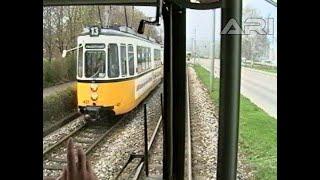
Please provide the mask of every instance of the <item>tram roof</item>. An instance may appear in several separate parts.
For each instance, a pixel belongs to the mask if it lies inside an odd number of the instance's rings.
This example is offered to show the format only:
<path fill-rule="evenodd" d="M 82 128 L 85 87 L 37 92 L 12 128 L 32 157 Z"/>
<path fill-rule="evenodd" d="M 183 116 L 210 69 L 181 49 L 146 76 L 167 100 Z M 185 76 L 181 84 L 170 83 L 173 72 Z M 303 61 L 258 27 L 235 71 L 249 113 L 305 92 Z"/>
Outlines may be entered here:
<path fill-rule="evenodd" d="M 100 30 L 99 35 L 119 36 L 126 37 L 136 38 L 137 39 L 160 45 L 162 45 L 154 39 L 141 34 L 136 33 L 134 30 L 128 27 L 124 26 L 112 26 L 114 27 L 102 28 Z M 90 31 L 88 26 L 87 28 L 84 28 L 83 32 L 78 36 L 81 36 L 90 35 Z"/>
<path fill-rule="evenodd" d="M 43 0 L 43 5 L 46 6 L 51 6 L 78 5 L 121 5 L 140 6 L 156 6 L 157 4 L 157 0 Z"/>

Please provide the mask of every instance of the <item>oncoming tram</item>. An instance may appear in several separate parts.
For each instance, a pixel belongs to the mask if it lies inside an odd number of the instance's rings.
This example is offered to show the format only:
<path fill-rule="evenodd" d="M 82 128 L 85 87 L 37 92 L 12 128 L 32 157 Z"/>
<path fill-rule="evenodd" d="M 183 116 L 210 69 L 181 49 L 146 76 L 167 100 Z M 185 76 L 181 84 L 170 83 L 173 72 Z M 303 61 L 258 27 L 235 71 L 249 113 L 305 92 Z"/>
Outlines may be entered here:
<path fill-rule="evenodd" d="M 161 82 L 163 75 L 163 49 L 161 45 L 154 40 L 135 33 L 126 27 L 101 28 L 95 27 L 85 28 L 83 33 L 77 39 L 78 46 L 77 59 L 77 94 L 79 111 L 85 115 L 86 120 L 96 120 L 105 115 L 109 116 L 120 115 L 129 112 L 134 108 Z"/>

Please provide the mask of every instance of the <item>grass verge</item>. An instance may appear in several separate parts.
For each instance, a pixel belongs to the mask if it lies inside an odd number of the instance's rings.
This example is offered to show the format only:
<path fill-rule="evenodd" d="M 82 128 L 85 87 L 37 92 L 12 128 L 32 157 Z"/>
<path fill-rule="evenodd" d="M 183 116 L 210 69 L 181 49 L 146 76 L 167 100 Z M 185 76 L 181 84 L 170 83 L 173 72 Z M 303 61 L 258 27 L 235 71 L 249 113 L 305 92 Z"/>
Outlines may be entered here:
<path fill-rule="evenodd" d="M 255 179 L 272 180 L 277 180 L 277 141 L 276 135 L 277 131 L 276 120 L 270 116 L 265 112 L 253 103 L 247 98 L 241 95 L 240 100 L 240 112 L 239 135 L 239 150 L 244 154 L 246 159 L 246 163 L 254 170 Z M 210 84 L 210 73 L 205 69 L 199 65 L 195 65 L 194 68 L 196 72 L 198 77 L 209 90 Z M 220 104 L 219 103 L 219 79 L 215 78 L 213 82 L 213 89 L 210 93 L 211 98 L 216 105 Z"/>

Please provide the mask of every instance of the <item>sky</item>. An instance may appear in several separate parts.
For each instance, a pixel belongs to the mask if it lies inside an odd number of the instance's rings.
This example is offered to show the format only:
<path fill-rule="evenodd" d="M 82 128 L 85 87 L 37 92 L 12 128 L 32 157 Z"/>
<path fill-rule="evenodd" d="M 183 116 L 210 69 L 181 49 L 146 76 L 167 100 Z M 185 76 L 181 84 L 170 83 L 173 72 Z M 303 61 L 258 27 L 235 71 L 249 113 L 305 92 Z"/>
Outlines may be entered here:
<path fill-rule="evenodd" d="M 135 8 L 141 10 L 146 16 L 151 17 L 155 17 L 156 11 L 156 7 L 144 6 L 135 6 Z"/>
<path fill-rule="evenodd" d="M 187 27 L 186 32 L 187 39 L 192 39 L 190 38 L 194 37 L 195 28 L 197 33 L 196 32 L 197 39 L 202 40 L 209 39 L 213 39 L 213 20 L 214 22 L 213 14 L 213 10 L 194 10 L 188 9 L 186 13 L 186 23 Z M 264 0 L 244 0 L 243 3 L 243 9 L 247 7 L 253 8 L 257 10 L 259 14 L 260 14 L 264 17 L 268 17 L 274 18 L 274 32 L 276 33 L 276 27 L 277 12 L 277 8 L 270 4 Z M 216 33 L 216 39 L 220 39 L 219 38 L 221 15 L 221 9 L 216 9 L 215 11 Z M 206 22 L 208 23 L 203 23 Z"/>
<path fill-rule="evenodd" d="M 151 17 L 155 18 L 156 16 L 156 7 L 144 6 L 137 6 L 134 8 L 138 9 L 144 13 L 147 17 Z M 160 20 L 160 24 L 161 22 L 160 26 L 156 26 L 156 28 L 158 31 L 159 32 L 164 32 L 160 30 L 163 30 L 163 24 L 161 18 Z"/>
<path fill-rule="evenodd" d="M 195 36 L 195 30 L 196 32 L 196 36 L 197 40 L 204 40 L 213 39 L 213 10 L 197 10 L 187 9 L 186 16 L 186 36 L 188 41 Z M 264 0 L 243 0 L 243 8 L 249 7 L 257 10 L 259 14 L 260 14 L 264 17 L 269 17 L 274 18 L 274 31 L 276 36 L 277 21 L 276 23 L 277 15 L 277 8 L 270 4 Z M 142 11 L 147 16 L 151 17 L 155 17 L 156 9 L 155 7 L 140 6 L 136 8 Z M 216 39 L 219 39 L 220 25 L 220 17 L 221 9 L 215 9 L 216 35 Z M 163 29 L 163 26 L 159 27 Z"/>

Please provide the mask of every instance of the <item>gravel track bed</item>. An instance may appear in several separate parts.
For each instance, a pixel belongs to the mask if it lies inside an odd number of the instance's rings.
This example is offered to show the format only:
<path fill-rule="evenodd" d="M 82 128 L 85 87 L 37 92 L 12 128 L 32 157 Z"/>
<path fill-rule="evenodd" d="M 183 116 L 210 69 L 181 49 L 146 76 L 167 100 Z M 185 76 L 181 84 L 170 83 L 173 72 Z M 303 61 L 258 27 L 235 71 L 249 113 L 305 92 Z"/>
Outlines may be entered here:
<path fill-rule="evenodd" d="M 190 111 L 192 158 L 192 169 L 193 179 L 197 180 L 208 179 L 216 179 L 218 129 L 218 122 L 216 108 L 209 97 L 208 90 L 197 77 L 194 69 L 189 67 L 188 69 L 190 92 Z M 114 179 L 128 160 L 131 153 L 143 154 L 144 150 L 143 129 L 143 104 L 141 104 L 113 131 L 102 141 L 88 157 L 91 160 L 92 166 L 99 179 Z M 153 145 L 149 153 L 149 176 L 162 176 L 162 158 L 163 148 L 162 123 L 161 123 Z M 160 95 L 163 91 L 162 83 L 148 98 L 145 102 L 147 102 L 148 116 L 148 140 L 150 140 L 160 114 Z M 81 125 L 85 121 L 81 115 L 80 117 L 45 137 L 43 139 L 43 150 L 52 145 Z M 238 161 L 238 170 L 237 179 L 254 179 L 252 172 L 248 166 L 243 163 L 243 156 L 240 151 Z M 140 159 L 136 159 L 127 167 L 120 179 L 128 179 L 128 174 L 137 164 Z M 61 149 L 65 154 L 65 149 Z"/>
<path fill-rule="evenodd" d="M 88 124 L 80 130 L 79 130 L 71 136 L 73 137 L 75 146 L 82 147 L 84 151 L 87 151 L 90 146 L 95 142 L 116 123 L 113 121 L 104 122 L 100 121 L 102 122 L 91 123 L 93 124 Z M 44 155 L 43 159 L 44 171 L 43 169 L 44 176 L 57 176 L 60 174 L 61 170 L 55 169 L 57 170 L 48 169 L 48 167 L 53 168 L 61 168 L 66 165 L 66 153 L 67 149 L 66 148 L 67 144 L 65 143 L 68 141 L 65 141 Z"/>
<path fill-rule="evenodd" d="M 144 142 L 144 129 L 143 119 L 144 113 L 143 108 L 143 104 L 140 104 L 138 108 L 132 112 L 128 118 L 119 125 L 119 127 L 109 134 L 109 135 L 99 146 L 95 148 L 95 151 L 91 153 L 89 157 L 91 160 L 93 168 L 97 175 L 99 179 L 114 179 L 124 166 L 128 159 L 131 153 L 143 154 Z M 162 83 L 149 97 L 145 102 L 147 102 L 148 122 L 148 139 L 150 139 L 155 128 L 158 120 L 161 114 L 160 101 L 160 93 L 162 93 Z M 125 172 L 129 172 L 140 159 L 135 160 L 136 163 L 132 163 L 128 166 L 119 179 L 127 179 Z"/>
<path fill-rule="evenodd" d="M 131 153 L 142 154 L 144 145 L 143 136 L 143 104 L 140 104 L 137 108 L 130 113 L 109 135 L 90 153 L 88 157 L 91 160 L 92 166 L 99 179 L 113 179 L 120 171 L 128 159 Z M 160 93 L 162 93 L 162 84 L 144 101 L 147 102 L 148 120 L 148 138 L 150 139 L 160 115 Z M 75 120 L 47 136 L 43 140 L 44 150 L 55 143 L 81 125 L 84 121 L 83 117 Z M 52 153 L 52 157 L 64 159 L 66 158 L 66 147 L 60 147 Z M 53 176 L 58 175 L 62 171 L 43 170 L 44 176 Z M 131 169 L 135 166 L 131 165 L 127 167 L 127 171 Z M 138 159 L 133 161 L 131 164 L 137 164 Z M 75 143 L 75 146 L 82 146 L 84 145 Z M 54 162 L 48 165 L 55 165 Z M 49 163 L 44 160 L 44 164 Z M 89 132 L 87 132 L 86 137 Z"/>
<path fill-rule="evenodd" d="M 60 139 L 69 134 L 74 130 L 79 127 L 83 124 L 85 123 L 84 117 L 82 116 L 79 117 L 72 121 L 60 128 L 49 134 L 43 138 L 43 151 L 44 151 L 49 147 L 53 145 L 59 141 Z"/>
<path fill-rule="evenodd" d="M 193 179 L 199 180 L 206 179 L 216 179 L 217 157 L 218 131 L 218 114 L 214 111 L 215 107 L 206 88 L 198 78 L 193 68 L 189 67 L 188 69 L 190 93 L 190 106 L 191 134 L 192 156 L 192 167 Z M 242 163 L 242 156 L 243 155 L 239 154 L 238 163 L 238 168 L 237 179 L 253 179 L 252 174 L 244 163 Z"/>

